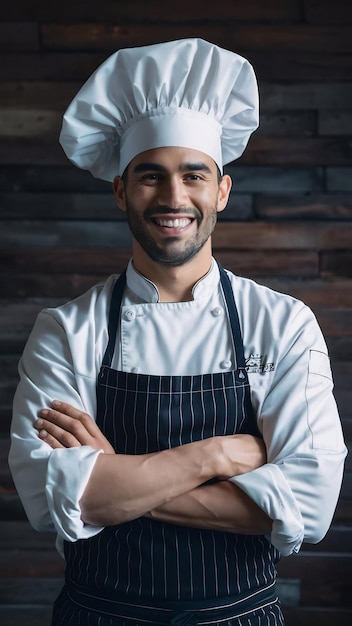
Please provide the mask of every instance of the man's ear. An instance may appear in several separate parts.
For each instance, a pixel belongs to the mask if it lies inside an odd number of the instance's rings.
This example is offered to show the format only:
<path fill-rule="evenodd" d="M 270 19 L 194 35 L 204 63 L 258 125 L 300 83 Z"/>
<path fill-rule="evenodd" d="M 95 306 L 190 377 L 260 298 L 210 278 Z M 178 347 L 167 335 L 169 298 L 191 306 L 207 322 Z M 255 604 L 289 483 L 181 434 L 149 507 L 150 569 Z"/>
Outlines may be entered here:
<path fill-rule="evenodd" d="M 218 202 L 217 211 L 220 212 L 224 210 L 227 204 L 229 197 L 232 185 L 232 181 L 229 175 L 226 174 L 222 176 L 219 184 L 218 197 Z"/>
<path fill-rule="evenodd" d="M 113 189 L 114 193 L 117 203 L 118 207 L 123 211 L 126 211 L 126 201 L 125 186 L 123 181 L 121 177 L 120 176 L 116 176 L 113 181 Z"/>

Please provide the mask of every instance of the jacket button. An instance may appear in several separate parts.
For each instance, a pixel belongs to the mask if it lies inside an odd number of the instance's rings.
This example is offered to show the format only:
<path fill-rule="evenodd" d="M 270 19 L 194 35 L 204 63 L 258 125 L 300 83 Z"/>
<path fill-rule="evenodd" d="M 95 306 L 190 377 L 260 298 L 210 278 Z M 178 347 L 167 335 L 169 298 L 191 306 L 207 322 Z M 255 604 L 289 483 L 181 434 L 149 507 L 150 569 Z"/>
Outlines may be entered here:
<path fill-rule="evenodd" d="M 231 360 L 225 360 L 220 363 L 220 367 L 223 369 L 230 369 L 232 365 L 232 364 Z"/>
<path fill-rule="evenodd" d="M 222 308 L 218 307 L 215 307 L 211 312 L 214 317 L 218 317 L 221 316 L 223 311 Z"/>
<path fill-rule="evenodd" d="M 125 319 L 128 321 L 133 321 L 135 317 L 135 312 L 132 310 L 127 310 L 124 315 Z"/>

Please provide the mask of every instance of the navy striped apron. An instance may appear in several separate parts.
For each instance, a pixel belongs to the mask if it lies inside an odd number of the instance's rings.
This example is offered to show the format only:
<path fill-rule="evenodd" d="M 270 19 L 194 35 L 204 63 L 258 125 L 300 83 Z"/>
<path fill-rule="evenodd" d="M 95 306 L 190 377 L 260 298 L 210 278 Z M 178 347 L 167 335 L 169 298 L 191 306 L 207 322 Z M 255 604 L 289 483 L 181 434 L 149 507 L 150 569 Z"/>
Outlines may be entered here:
<path fill-rule="evenodd" d="M 65 542 L 66 584 L 54 606 L 53 626 L 133 626 L 151 624 L 214 624 L 246 626 L 279 626 L 283 620 L 275 589 L 277 552 L 264 536 L 244 535 L 183 527 L 142 517 L 127 523 L 106 528 L 96 536 L 73 543 Z M 213 436 L 240 433 L 259 435 L 251 404 L 248 377 L 245 366 L 242 338 L 232 287 L 226 272 L 219 265 L 221 282 L 231 326 L 236 367 L 232 371 L 192 376 L 158 376 L 122 372 L 111 369 L 122 298 L 126 279 L 125 272 L 116 282 L 112 296 L 109 319 L 109 339 L 97 383 L 97 423 L 119 454 L 139 454 L 155 452 Z"/>

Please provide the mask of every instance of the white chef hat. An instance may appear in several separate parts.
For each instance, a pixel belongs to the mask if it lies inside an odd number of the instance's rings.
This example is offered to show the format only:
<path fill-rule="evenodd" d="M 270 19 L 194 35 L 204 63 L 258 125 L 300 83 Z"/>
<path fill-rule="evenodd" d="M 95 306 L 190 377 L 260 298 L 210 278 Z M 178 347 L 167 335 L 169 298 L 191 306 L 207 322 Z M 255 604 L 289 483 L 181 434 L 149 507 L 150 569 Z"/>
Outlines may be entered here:
<path fill-rule="evenodd" d="M 252 66 L 243 57 L 201 39 L 191 38 L 141 47 L 122 49 L 110 56 L 93 74 L 82 87 L 65 112 L 60 138 L 60 142 L 68 158 L 80 168 L 89 170 L 95 177 L 110 181 L 118 174 L 122 174 L 129 163 L 138 153 L 154 148 L 172 146 L 190 148 L 210 155 L 222 173 L 222 166 L 240 157 L 248 142 L 251 133 L 257 128 L 259 112 L 257 83 Z"/>

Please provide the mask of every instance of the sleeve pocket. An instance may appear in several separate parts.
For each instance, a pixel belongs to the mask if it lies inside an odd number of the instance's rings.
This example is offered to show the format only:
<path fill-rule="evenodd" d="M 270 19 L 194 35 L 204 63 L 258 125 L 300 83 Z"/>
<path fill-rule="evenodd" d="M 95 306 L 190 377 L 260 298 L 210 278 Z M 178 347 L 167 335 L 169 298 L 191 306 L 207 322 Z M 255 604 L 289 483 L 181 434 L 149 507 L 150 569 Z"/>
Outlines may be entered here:
<path fill-rule="evenodd" d="M 309 367 L 306 391 L 306 395 L 308 422 L 312 437 L 312 445 L 314 449 L 334 451 L 338 448 L 340 431 L 338 417 L 335 400 L 332 391 L 333 387 L 329 356 L 323 352 L 311 350 L 309 360 Z"/>
<path fill-rule="evenodd" d="M 315 350 L 310 350 L 309 365 L 309 374 L 315 374 L 320 375 L 332 380 L 332 376 L 329 357 L 326 353 Z"/>

